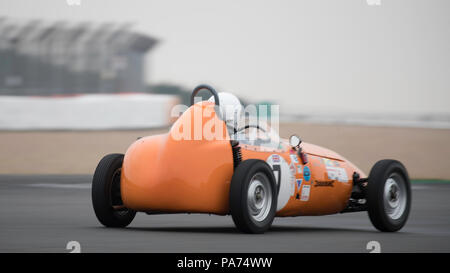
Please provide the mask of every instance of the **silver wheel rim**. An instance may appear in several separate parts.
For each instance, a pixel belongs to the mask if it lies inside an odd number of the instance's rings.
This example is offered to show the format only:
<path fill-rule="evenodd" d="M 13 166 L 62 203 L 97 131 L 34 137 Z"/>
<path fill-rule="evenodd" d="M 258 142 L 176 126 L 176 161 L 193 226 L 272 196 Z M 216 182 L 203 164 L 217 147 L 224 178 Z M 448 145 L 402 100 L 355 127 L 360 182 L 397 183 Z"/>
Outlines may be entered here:
<path fill-rule="evenodd" d="M 392 174 L 386 181 L 384 188 L 384 193 L 383 195 L 385 212 L 390 219 L 395 220 L 399 219 L 403 214 L 405 210 L 407 201 L 407 194 L 405 182 L 403 178 L 398 174 Z"/>
<path fill-rule="evenodd" d="M 254 175 L 251 180 L 249 184 L 247 195 L 247 203 L 250 216 L 254 221 L 259 222 L 264 221 L 269 213 L 272 203 L 272 194 L 270 182 L 268 178 L 265 174 L 259 172 Z"/>

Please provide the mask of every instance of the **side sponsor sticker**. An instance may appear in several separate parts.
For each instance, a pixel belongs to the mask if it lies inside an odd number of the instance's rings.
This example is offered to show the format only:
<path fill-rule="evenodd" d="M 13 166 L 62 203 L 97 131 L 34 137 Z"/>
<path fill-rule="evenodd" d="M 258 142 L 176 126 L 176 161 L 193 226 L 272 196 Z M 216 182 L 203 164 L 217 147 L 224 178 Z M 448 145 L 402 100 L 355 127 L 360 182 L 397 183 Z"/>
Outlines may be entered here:
<path fill-rule="evenodd" d="M 334 167 L 340 167 L 340 165 L 339 161 L 335 160 L 331 160 L 326 158 L 320 158 L 320 160 L 325 166 Z"/>
<path fill-rule="evenodd" d="M 290 167 L 291 175 L 295 178 L 296 173 L 296 169 L 294 164 L 292 163 L 288 166 Z"/>
<path fill-rule="evenodd" d="M 348 176 L 346 171 L 344 168 L 327 166 L 326 169 L 327 169 L 328 179 L 332 180 L 336 180 L 340 182 L 348 182 Z"/>
<path fill-rule="evenodd" d="M 274 155 L 271 155 L 271 158 L 274 163 L 279 163 L 280 161 L 280 156 L 276 154 L 272 154 Z"/>
<path fill-rule="evenodd" d="M 322 181 L 316 180 L 314 186 L 315 187 L 334 187 L 334 182 L 335 182 L 334 180 L 326 181 Z"/>
<path fill-rule="evenodd" d="M 303 171 L 303 176 L 305 181 L 309 181 L 311 177 L 311 175 L 310 170 L 308 166 L 304 166 Z"/>
<path fill-rule="evenodd" d="M 303 185 L 302 189 L 301 196 L 300 200 L 303 201 L 307 201 L 309 200 L 310 192 L 310 185 Z"/>
<path fill-rule="evenodd" d="M 299 163 L 298 158 L 296 154 L 290 154 L 291 162 L 296 163 L 296 164 Z"/>
<path fill-rule="evenodd" d="M 303 179 L 296 179 L 297 188 L 296 199 L 300 199 L 301 191 L 301 187 Z"/>

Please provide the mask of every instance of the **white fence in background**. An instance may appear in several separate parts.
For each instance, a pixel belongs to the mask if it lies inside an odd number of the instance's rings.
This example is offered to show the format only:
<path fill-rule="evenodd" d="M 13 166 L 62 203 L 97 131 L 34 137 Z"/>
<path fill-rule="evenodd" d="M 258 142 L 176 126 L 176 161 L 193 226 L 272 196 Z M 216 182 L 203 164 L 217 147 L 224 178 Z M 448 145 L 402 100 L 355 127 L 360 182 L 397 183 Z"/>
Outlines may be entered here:
<path fill-rule="evenodd" d="M 172 107 L 178 103 L 178 98 L 170 95 L 140 94 L 89 94 L 64 97 L 34 97 L 12 96 L 0 96 L 0 130 L 81 130 L 126 129 L 141 129 L 167 126 L 171 123 L 170 114 Z"/>

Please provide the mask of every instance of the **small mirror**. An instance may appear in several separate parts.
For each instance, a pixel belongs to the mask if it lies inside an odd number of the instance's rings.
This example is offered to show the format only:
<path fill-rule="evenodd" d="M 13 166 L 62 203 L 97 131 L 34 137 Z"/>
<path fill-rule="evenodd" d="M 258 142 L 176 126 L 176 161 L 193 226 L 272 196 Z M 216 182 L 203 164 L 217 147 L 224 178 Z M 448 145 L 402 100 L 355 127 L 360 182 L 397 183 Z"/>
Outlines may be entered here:
<path fill-rule="evenodd" d="M 302 141 L 301 141 L 300 137 L 297 136 L 297 135 L 294 135 L 290 136 L 289 142 L 292 147 L 299 147 L 299 145 L 300 145 Z"/>

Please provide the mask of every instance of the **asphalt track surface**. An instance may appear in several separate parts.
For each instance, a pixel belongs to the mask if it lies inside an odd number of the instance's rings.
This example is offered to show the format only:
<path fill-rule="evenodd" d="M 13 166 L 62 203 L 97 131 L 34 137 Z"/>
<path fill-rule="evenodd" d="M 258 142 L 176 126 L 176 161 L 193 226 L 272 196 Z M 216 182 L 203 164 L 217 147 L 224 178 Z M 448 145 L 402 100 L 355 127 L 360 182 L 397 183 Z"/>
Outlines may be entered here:
<path fill-rule="evenodd" d="M 98 222 L 92 210 L 90 195 L 91 175 L 40 175 L 36 176 L 0 175 L 0 252 L 69 252 L 66 248 L 68 241 L 79 241 L 82 252 L 370 252 L 366 248 L 368 241 L 379 241 L 382 252 L 450 252 L 450 183 L 426 183 L 413 185 L 413 203 L 409 221 L 401 231 L 396 233 L 380 233 L 373 228 L 365 212 L 312 217 L 276 218 L 270 231 L 261 235 L 240 234 L 234 227 L 231 217 L 195 214 L 149 215 L 139 213 L 131 225 L 125 229 L 104 228 Z"/>

